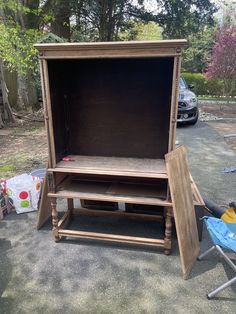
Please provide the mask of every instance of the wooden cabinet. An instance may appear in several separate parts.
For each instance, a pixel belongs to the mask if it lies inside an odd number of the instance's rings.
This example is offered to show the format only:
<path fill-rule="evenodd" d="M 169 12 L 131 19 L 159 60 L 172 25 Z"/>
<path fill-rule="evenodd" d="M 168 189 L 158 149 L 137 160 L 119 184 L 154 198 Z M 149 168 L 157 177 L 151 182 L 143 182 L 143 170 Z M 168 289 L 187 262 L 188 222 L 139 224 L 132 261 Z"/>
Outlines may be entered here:
<path fill-rule="evenodd" d="M 48 195 L 51 199 L 54 237 L 57 241 L 62 236 L 68 236 L 162 246 L 169 255 L 171 247 L 171 228 L 172 204 L 169 191 L 165 155 L 175 149 L 176 124 L 181 50 L 186 40 L 172 40 L 168 41 L 92 43 L 38 44 L 43 92 L 45 116 L 48 138 L 49 155 L 47 176 L 49 184 Z M 63 229 L 63 225 L 66 219 L 72 216 L 74 198 L 90 200 L 161 206 L 164 210 L 166 228 L 162 239 L 151 239 L 86 232 Z M 119 210 L 112 212 L 80 209 L 79 214 L 137 216 L 141 219 L 158 219 L 159 215 L 151 215 Z M 69 210 L 58 223 L 56 204 L 56 198 L 68 198 Z M 63 160 L 66 156 L 69 161 Z"/>
<path fill-rule="evenodd" d="M 75 159 L 74 168 L 81 167 L 85 170 L 95 168 L 101 174 L 118 170 L 124 174 L 132 172 L 150 172 L 155 178 L 155 174 L 164 172 L 163 165 L 164 155 L 174 148 L 178 97 L 178 84 L 180 64 L 180 55 L 184 40 L 174 40 L 170 41 L 144 42 L 95 43 L 85 44 L 41 44 L 36 46 L 39 50 L 44 93 L 44 99 L 50 151 L 50 157 L 49 164 L 50 168 L 68 168 L 68 163 L 63 163 L 62 158 L 67 155 L 72 155 Z"/>

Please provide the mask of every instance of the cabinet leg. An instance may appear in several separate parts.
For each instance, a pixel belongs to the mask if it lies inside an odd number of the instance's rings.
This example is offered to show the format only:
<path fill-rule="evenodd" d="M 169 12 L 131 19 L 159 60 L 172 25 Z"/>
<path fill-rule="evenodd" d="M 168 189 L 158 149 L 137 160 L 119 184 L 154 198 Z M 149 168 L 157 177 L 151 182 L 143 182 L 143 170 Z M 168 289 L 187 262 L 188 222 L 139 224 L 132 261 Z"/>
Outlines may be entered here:
<path fill-rule="evenodd" d="M 72 219 L 73 218 L 74 210 L 74 200 L 72 199 L 67 199 L 67 203 L 69 212 L 69 219 Z"/>
<path fill-rule="evenodd" d="M 166 255 L 170 255 L 171 253 L 171 246 L 172 228 L 172 209 L 173 208 L 169 207 L 166 209 L 165 226 L 165 235 L 164 242 L 165 240 L 164 247 L 164 252 Z"/>
<path fill-rule="evenodd" d="M 52 216 L 52 220 L 53 230 L 52 228 L 54 239 L 55 237 L 55 242 L 58 242 L 60 240 L 58 230 L 59 229 L 58 226 L 58 215 L 56 207 L 56 198 L 52 198 L 51 201 Z"/>

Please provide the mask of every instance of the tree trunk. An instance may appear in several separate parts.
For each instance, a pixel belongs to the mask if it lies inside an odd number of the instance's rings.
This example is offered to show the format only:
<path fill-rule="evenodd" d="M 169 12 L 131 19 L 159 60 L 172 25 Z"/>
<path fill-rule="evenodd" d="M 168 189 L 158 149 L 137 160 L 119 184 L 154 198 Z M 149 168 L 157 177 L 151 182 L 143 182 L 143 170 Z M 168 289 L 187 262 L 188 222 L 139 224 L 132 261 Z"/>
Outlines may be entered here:
<path fill-rule="evenodd" d="M 69 41 L 70 41 L 70 1 L 58 0 L 54 0 L 54 11 L 53 9 L 54 16 L 54 20 L 51 24 L 51 29 L 52 33 Z"/>
<path fill-rule="evenodd" d="M 35 109 L 39 109 L 39 106 L 37 94 L 37 90 L 35 84 L 35 78 L 34 78 L 32 73 L 28 72 L 27 75 L 24 75 L 18 74 L 18 98 L 17 105 L 19 109 L 21 109 L 25 110 L 31 108 L 32 110 Z"/>
<path fill-rule="evenodd" d="M 119 12 L 117 11 L 117 7 L 118 5 L 116 1 L 112 0 L 100 0 L 99 3 L 100 7 L 99 14 L 99 28 L 98 26 L 99 34 L 99 40 L 102 41 L 111 41 L 117 38 L 118 36 L 119 27 L 118 26 L 116 30 L 117 23 L 118 25 L 121 18 L 122 20 L 124 14 L 123 9 L 124 5 L 124 1 L 119 3 Z"/>
<path fill-rule="evenodd" d="M 107 13 L 107 5 L 106 0 L 102 0 L 100 1 L 99 2 L 100 7 L 99 14 L 100 12 L 99 23 L 99 40 L 102 41 L 107 41 L 106 35 Z"/>
<path fill-rule="evenodd" d="M 35 82 L 35 78 L 32 72 L 28 71 L 27 75 L 18 74 L 17 78 L 18 90 L 18 97 L 17 104 L 18 108 L 23 109 L 38 109 L 39 103 L 37 97 L 37 91 Z M 21 4 L 25 6 L 29 10 L 24 12 L 18 10 L 18 18 L 22 31 L 30 29 L 34 29 L 38 30 L 39 26 L 39 16 L 33 12 L 38 11 L 40 0 L 20 0 Z"/>
<path fill-rule="evenodd" d="M 8 91 L 8 100 L 10 105 L 12 109 L 17 109 L 18 88 L 17 79 L 17 72 L 15 71 L 9 71 L 8 68 L 4 67 L 4 75 L 5 81 Z"/>
<path fill-rule="evenodd" d="M 29 8 L 29 12 L 27 12 L 24 16 L 24 27 L 27 29 L 38 29 L 39 23 L 39 15 L 35 14 L 34 11 L 37 11 L 39 8 L 40 1 L 38 0 L 24 0 L 23 2 L 26 7 Z"/>
<path fill-rule="evenodd" d="M 110 0 L 108 3 L 108 18 L 107 37 L 107 41 L 112 41 L 113 39 L 114 33 L 114 29 L 113 12 L 113 8 L 114 10 L 113 4 L 113 0 Z"/>
<path fill-rule="evenodd" d="M 5 122 L 14 122 L 14 119 L 11 108 L 8 101 L 8 92 L 5 81 L 4 74 L 3 64 L 1 58 L 0 61 L 0 89 L 1 93 L 0 104 L 0 128 L 2 128 L 3 127 Z"/>

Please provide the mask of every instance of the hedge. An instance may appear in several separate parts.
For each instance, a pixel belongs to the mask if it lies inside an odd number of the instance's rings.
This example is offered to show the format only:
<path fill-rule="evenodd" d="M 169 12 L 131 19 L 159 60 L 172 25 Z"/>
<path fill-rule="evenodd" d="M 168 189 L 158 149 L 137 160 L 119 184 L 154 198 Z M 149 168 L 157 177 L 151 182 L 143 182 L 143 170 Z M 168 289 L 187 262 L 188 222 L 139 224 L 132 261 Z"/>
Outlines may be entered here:
<path fill-rule="evenodd" d="M 199 73 L 193 73 L 184 72 L 182 75 L 188 84 L 193 84 L 194 86 L 194 91 L 197 95 L 222 96 L 223 96 L 223 82 L 220 80 L 206 80 L 203 74 Z M 236 96 L 236 91 L 235 89 L 232 96 Z"/>

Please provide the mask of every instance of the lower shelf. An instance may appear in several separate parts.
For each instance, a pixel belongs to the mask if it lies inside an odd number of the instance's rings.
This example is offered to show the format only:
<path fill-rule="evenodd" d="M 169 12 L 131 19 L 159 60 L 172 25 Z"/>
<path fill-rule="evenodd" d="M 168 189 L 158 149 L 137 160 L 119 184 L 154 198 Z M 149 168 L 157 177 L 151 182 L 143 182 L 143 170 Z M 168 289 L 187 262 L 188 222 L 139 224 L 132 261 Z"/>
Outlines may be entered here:
<path fill-rule="evenodd" d="M 162 215 L 141 214 L 137 213 L 132 213 L 121 211 L 113 211 L 115 212 L 100 210 L 94 210 L 79 208 L 74 208 L 67 211 L 55 226 L 55 220 L 54 223 L 54 233 L 56 229 L 56 241 L 59 241 L 60 237 L 78 238 L 85 239 L 92 239 L 102 241 L 116 242 L 123 243 L 139 245 L 151 246 L 155 246 L 165 248 L 165 253 L 170 255 L 171 245 L 171 240 L 170 233 L 167 237 L 163 235 L 163 238 L 153 238 L 153 235 L 150 237 L 124 235 L 113 233 L 93 232 L 81 230 L 74 230 L 68 228 L 67 223 L 76 215 L 80 216 L 80 222 L 82 216 L 100 216 L 121 217 L 125 217 L 129 219 L 154 221 L 164 221 L 164 208 Z M 169 230 L 171 230 L 171 222 L 170 217 L 168 217 L 169 221 Z"/>
<path fill-rule="evenodd" d="M 117 202 L 132 203 L 152 205 L 168 206 L 172 205 L 170 201 L 166 200 L 167 195 L 167 191 L 165 187 L 160 186 L 153 184 L 140 184 L 125 182 L 96 181 L 90 180 L 84 180 L 71 176 L 70 176 L 58 186 L 56 193 L 48 193 L 48 197 L 65 198 L 75 198 L 89 200 L 106 201 Z"/>

